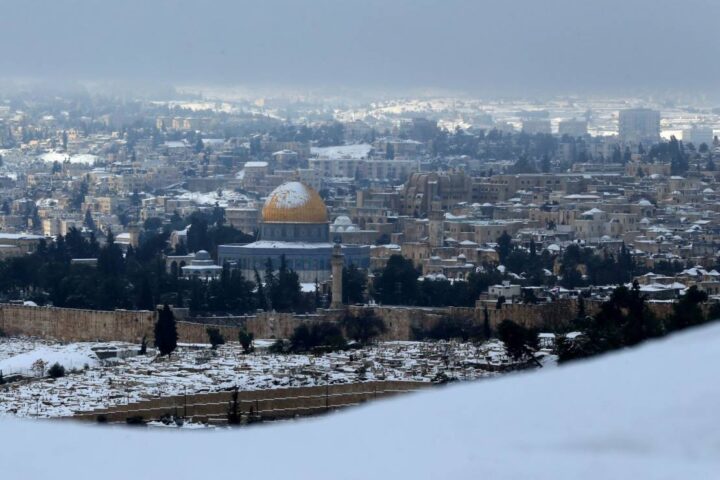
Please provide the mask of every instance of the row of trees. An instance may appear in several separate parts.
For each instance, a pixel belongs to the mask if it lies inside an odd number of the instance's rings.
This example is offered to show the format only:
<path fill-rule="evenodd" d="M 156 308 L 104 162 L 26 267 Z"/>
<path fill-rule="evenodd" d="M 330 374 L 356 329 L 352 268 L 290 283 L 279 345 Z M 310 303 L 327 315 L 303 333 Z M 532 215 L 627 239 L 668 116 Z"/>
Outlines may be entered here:
<path fill-rule="evenodd" d="M 609 300 L 602 304 L 599 312 L 592 316 L 587 316 L 581 301 L 577 317 L 569 328 L 582 332 L 580 336 L 571 339 L 562 334 L 558 337 L 556 346 L 558 355 L 561 362 L 594 356 L 606 352 L 636 345 L 648 339 L 660 337 L 672 332 L 699 325 L 718 318 L 720 314 L 717 307 L 712 307 L 707 316 L 703 310 L 702 305 L 708 298 L 706 293 L 693 286 L 673 305 L 672 313 L 666 318 L 660 318 L 649 309 L 645 299 L 641 294 L 639 284 L 634 282 L 632 288 L 621 286 L 614 290 Z"/>
<path fill-rule="evenodd" d="M 43 240 L 34 254 L 0 261 L 0 296 L 6 299 L 29 299 L 41 304 L 51 303 L 59 307 L 113 310 L 117 308 L 153 310 L 157 304 L 168 303 L 180 306 L 187 306 L 194 312 L 215 311 L 246 313 L 259 309 L 308 312 L 319 306 L 320 298 L 315 294 L 302 294 L 297 274 L 287 268 L 283 258 L 277 272 L 269 261 L 264 277 L 258 275 L 254 282 L 243 277 L 239 270 L 224 267 L 219 278 L 209 281 L 182 278 L 172 271 L 167 271 L 163 254 L 174 253 L 168 246 L 169 231 L 146 232 L 141 236 L 139 248 L 128 247 L 125 254 L 110 232 L 105 245 L 101 246 L 91 233 L 87 238 L 76 229 L 71 229 L 66 236 L 59 236 L 55 242 L 47 245 Z M 70 262 L 75 258 L 97 258 L 97 266 Z M 218 227 L 236 232 L 242 233 L 230 227 Z M 217 231 L 215 226 L 208 231 Z"/>
<path fill-rule="evenodd" d="M 382 304 L 401 305 L 434 306 L 473 306 L 480 293 L 487 291 L 488 286 L 499 282 L 503 279 L 503 275 L 495 269 L 489 269 L 484 272 L 475 271 L 470 273 L 465 281 L 451 282 L 445 279 L 419 281 L 420 272 L 416 269 L 411 261 L 399 255 L 394 255 L 389 258 L 386 266 L 374 279 L 372 297 Z"/>

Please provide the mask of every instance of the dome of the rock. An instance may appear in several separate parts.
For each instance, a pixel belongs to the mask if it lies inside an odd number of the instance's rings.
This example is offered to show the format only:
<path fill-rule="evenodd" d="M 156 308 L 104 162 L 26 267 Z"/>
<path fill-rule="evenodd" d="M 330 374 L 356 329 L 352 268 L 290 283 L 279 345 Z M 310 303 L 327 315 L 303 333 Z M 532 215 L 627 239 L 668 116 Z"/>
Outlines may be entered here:
<path fill-rule="evenodd" d="M 300 182 L 288 182 L 281 185 L 271 192 L 266 201 L 262 210 L 262 220 L 266 223 L 322 223 L 327 222 L 328 215 L 326 206 L 319 194 L 312 188 Z"/>

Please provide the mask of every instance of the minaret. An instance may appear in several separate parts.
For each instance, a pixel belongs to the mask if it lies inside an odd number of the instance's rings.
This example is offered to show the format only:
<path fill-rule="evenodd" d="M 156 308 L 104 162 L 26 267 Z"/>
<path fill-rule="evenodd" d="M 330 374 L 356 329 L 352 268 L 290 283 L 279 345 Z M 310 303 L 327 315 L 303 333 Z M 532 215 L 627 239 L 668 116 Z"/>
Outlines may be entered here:
<path fill-rule="evenodd" d="M 332 299 L 330 309 L 342 309 L 343 305 L 342 298 L 343 293 L 342 284 L 342 275 L 344 263 L 344 255 L 342 252 L 340 243 L 336 243 L 333 247 L 331 262 L 332 270 Z"/>

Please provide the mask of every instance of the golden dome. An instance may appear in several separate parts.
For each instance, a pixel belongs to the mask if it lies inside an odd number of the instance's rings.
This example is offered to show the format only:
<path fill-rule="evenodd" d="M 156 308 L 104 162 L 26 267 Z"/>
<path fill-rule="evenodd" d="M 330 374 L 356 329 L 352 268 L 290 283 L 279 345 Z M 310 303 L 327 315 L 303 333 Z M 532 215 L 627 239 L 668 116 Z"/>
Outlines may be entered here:
<path fill-rule="evenodd" d="M 276 188 L 267 199 L 262 210 L 262 222 L 293 223 L 327 223 L 327 209 L 324 202 L 318 193 L 310 187 L 300 182 L 287 182 Z"/>

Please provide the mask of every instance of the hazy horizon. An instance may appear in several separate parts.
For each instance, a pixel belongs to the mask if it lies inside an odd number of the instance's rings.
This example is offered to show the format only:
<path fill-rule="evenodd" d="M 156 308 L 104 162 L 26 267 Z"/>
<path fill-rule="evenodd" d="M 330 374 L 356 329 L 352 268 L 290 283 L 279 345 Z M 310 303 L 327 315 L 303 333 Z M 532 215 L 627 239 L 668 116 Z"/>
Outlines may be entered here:
<path fill-rule="evenodd" d="M 259 2 L 216 0 L 205 2 L 186 0 L 129 1 L 112 3 L 81 0 L 20 2 L 5 0 L 0 25 L 0 42 L 7 46 L 0 57 L 0 75 L 4 78 L 30 78 L 52 83 L 91 81 L 146 82 L 180 85 L 239 85 L 272 88 L 375 90 L 433 89 L 502 95 L 580 93 L 692 92 L 713 94 L 720 67 L 714 60 L 720 53 L 720 42 L 713 20 L 720 11 L 720 1 L 689 0 L 680 4 L 668 0 L 606 1 L 581 4 L 571 0 L 517 0 L 501 5 L 485 1 L 457 0 L 310 0 L 306 1 L 270 0 Z"/>

